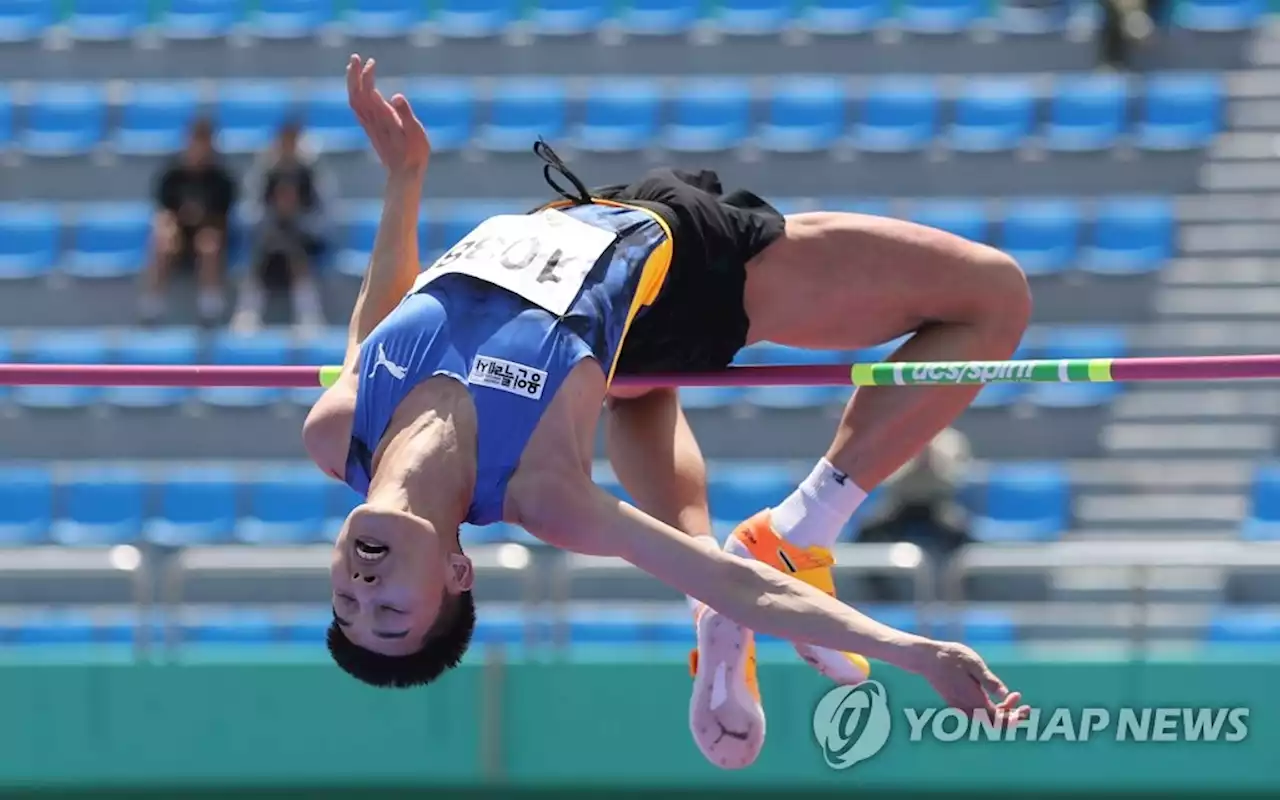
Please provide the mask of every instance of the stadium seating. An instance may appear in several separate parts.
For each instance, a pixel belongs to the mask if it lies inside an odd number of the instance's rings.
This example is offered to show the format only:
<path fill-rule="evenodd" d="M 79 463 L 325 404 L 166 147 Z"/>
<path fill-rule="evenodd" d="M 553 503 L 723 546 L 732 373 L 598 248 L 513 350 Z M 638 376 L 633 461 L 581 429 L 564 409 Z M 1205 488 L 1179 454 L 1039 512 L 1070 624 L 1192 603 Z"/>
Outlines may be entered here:
<path fill-rule="evenodd" d="M 954 120 L 946 134 L 951 149 L 968 152 L 991 152 L 1011 150 L 1019 146 L 1031 132 L 1036 116 L 1036 98 L 1030 85 L 1020 79 L 974 81 L 965 86 L 954 103 Z"/>
<path fill-rule="evenodd" d="M 471 140 L 476 122 L 476 108 L 475 99 L 469 83 L 462 80 L 426 80 L 411 82 L 404 93 L 411 102 L 416 113 L 430 131 L 433 151 L 444 152 L 461 148 Z"/>
<path fill-rule="evenodd" d="M 956 34 L 964 31 L 986 15 L 988 6 L 980 0 L 907 0 L 900 9 L 900 20 L 903 27 L 910 32 L 921 34 Z"/>
<path fill-rule="evenodd" d="M 177 40 L 195 40 L 219 38 L 227 35 L 242 18 L 244 6 L 235 0 L 168 0 L 167 7 L 161 13 L 159 27 L 165 37 Z"/>
<path fill-rule="evenodd" d="M 436 30 L 443 36 L 457 38 L 479 38 L 499 35 L 520 16 L 518 3 L 513 0 L 441 0 L 433 20 Z"/>
<path fill-rule="evenodd" d="M 716 28 L 723 33 L 731 35 L 755 35 L 776 34 L 792 22 L 794 5 L 790 0 L 720 0 L 713 9 L 711 19 Z"/>
<path fill-rule="evenodd" d="M 1255 471 L 1252 482 L 1249 514 L 1242 527 L 1242 537 L 1248 540 L 1280 540 L 1280 465 L 1272 464 L 1259 465 Z"/>
<path fill-rule="evenodd" d="M 638 35 L 671 36 L 689 31 L 700 18 L 699 0 L 632 0 L 622 5 L 619 21 L 622 28 L 627 34 Z"/>
<path fill-rule="evenodd" d="M 51 535 L 54 542 L 69 546 L 82 546 L 126 543 L 136 541 L 141 534 L 146 506 L 146 485 L 141 475 L 133 470 L 117 467 L 86 468 L 80 469 L 60 482 L 60 517 L 52 524 Z"/>
<path fill-rule="evenodd" d="M 190 468 L 166 475 L 159 489 L 158 514 L 147 521 L 144 531 L 144 538 L 153 544 L 174 547 L 193 545 L 204 545 L 229 541 L 238 516 L 238 485 L 235 470 L 214 468 Z"/>
<path fill-rule="evenodd" d="M 53 524 L 53 480 L 48 470 L 42 467 L 0 467 L 0 545 L 5 547 L 42 542 Z"/>
<path fill-rule="evenodd" d="M 1066 528 L 1069 518 L 1069 494 L 1067 478 L 1060 466 L 1048 464 L 1023 464 L 996 467 L 988 475 L 982 511 L 974 520 L 973 536 L 979 541 L 988 542 L 1023 541 L 1047 541 L 1055 538 Z"/>
<path fill-rule="evenodd" d="M 127 155 L 160 155 L 178 151 L 184 142 L 187 129 L 196 112 L 199 100 L 197 87 L 188 84 L 150 83 L 136 83 L 130 86 L 126 98 L 122 101 L 118 125 L 113 138 L 114 149 L 119 153 Z"/>
<path fill-rule="evenodd" d="M 495 90 L 490 103 L 488 120 L 480 127 L 478 143 L 484 149 L 501 152 L 522 152 L 527 150 L 530 142 L 541 137 L 551 141 L 560 138 L 567 124 L 567 100 L 563 84 L 553 80 L 519 80 L 505 83 Z"/>
<path fill-rule="evenodd" d="M 267 545 L 286 545 L 320 541 L 331 506 L 329 502 L 330 479 L 314 468 L 304 468 L 272 470 L 248 487 L 248 516 L 240 520 L 235 529 L 235 537 L 243 543 Z"/>
<path fill-rule="evenodd" d="M 779 152 L 809 152 L 822 150 L 829 147 L 845 132 L 848 100 L 839 79 L 795 79 L 775 85 L 769 104 L 768 118 L 758 131 L 758 142 L 765 150 Z"/>
<path fill-rule="evenodd" d="M 1184 0 L 1175 5 L 1173 11 L 1173 19 L 1178 26 L 1192 30 L 1216 32 L 1248 30 L 1256 26 L 1265 11 L 1266 5 L 1258 0 Z"/>
<path fill-rule="evenodd" d="M 347 33 L 358 38 L 388 38 L 401 36 L 426 22 L 425 6 L 417 0 L 362 0 L 358 3 L 348 4 L 339 11 L 339 18 Z"/>
<path fill-rule="evenodd" d="M 683 83 L 671 101 L 671 123 L 663 130 L 662 141 L 665 147 L 678 152 L 708 152 L 728 150 L 740 144 L 749 132 L 751 95 L 748 85 L 743 81 L 728 79 L 703 79 Z"/>
<path fill-rule="evenodd" d="M 25 361 L 56 364 L 102 363 L 107 361 L 108 350 L 101 336 L 91 329 L 70 329 L 42 333 L 25 351 Z M 94 404 L 102 398 L 104 392 L 100 387 L 82 386 L 21 386 L 14 389 L 12 397 L 17 404 L 33 409 L 78 409 Z"/>
<path fill-rule="evenodd" d="M 815 34 L 846 35 L 868 32 L 878 27 L 892 17 L 893 5 L 885 0 L 814 0 L 805 4 L 800 12 L 799 23 L 802 28 Z"/>
<path fill-rule="evenodd" d="M 324 152 L 341 152 L 362 150 L 366 145 L 366 137 L 348 103 L 346 85 L 340 82 L 313 87 L 306 99 L 302 120 L 308 138 Z"/>
<path fill-rule="evenodd" d="M 193 329 L 169 328 L 124 333 L 115 343 L 115 356 L 122 363 L 152 365 L 175 365 L 196 363 L 200 340 Z M 112 387 L 104 390 L 104 401 L 118 408 L 150 409 L 176 406 L 192 396 L 192 389 L 180 387 Z"/>
<path fill-rule="evenodd" d="M 0 280 L 30 278 L 45 274 L 51 270 L 59 256 L 60 242 L 60 221 L 56 209 L 47 206 L 14 203 L 0 205 Z"/>
<path fill-rule="evenodd" d="M 1207 637 L 1210 642 L 1222 644 L 1280 644 L 1280 614 L 1270 608 L 1256 609 L 1246 608 L 1220 609 L 1213 617 L 1208 625 Z"/>
<path fill-rule="evenodd" d="M 1174 219 L 1172 204 L 1169 200 L 1160 198 L 1116 198 L 1103 201 L 1095 211 L 1092 242 L 1084 251 L 1082 267 L 1089 271 L 1102 274 L 1131 274 L 1156 270 L 1172 255 Z"/>
<path fill-rule="evenodd" d="M 599 28 L 609 17 L 612 4 L 606 0 L 539 0 L 528 12 L 528 21 L 536 34 L 544 36 L 571 36 L 588 34 Z"/>
<path fill-rule="evenodd" d="M 1121 329 L 1071 327 L 1048 332 L 1035 348 L 1037 357 L 1054 360 L 1061 359 L 1116 358 L 1128 355 L 1126 337 Z M 1091 383 L 1041 383 L 1033 385 L 1028 392 L 1028 399 L 1035 405 L 1054 409 L 1082 408 L 1105 405 L 1113 400 L 1122 390 L 1122 384 L 1107 382 Z"/>
<path fill-rule="evenodd" d="M 583 120 L 574 130 L 573 140 L 577 148 L 592 152 L 616 152 L 641 150 L 657 137 L 659 126 L 662 97 L 660 85 L 644 80 L 609 79 L 600 81 L 591 87 L 584 101 Z"/>
<path fill-rule="evenodd" d="M 69 248 L 64 264 L 64 270 L 74 278 L 116 278 L 135 274 L 140 271 L 146 262 L 151 232 L 152 209 L 142 204 L 113 204 L 103 206 L 82 208 L 71 228 Z"/>
<path fill-rule="evenodd" d="M 330 0 L 256 0 L 248 20 L 258 36 L 270 39 L 296 39 L 314 35 L 325 25 L 334 21 L 334 3 Z"/>
<path fill-rule="evenodd" d="M 1049 106 L 1049 118 L 1044 137 L 1045 146 L 1051 150 L 1066 151 L 1095 151 L 1107 149 L 1116 143 L 1126 128 L 1129 97 L 1125 78 L 1112 75 L 1094 75 L 1090 76 L 1062 76 L 1056 80 Z"/>
<path fill-rule="evenodd" d="M 53 22 L 55 11 L 54 6 L 45 0 L 0 0 L 0 43 L 9 42 L 21 42 L 35 39 L 42 35 Z"/>
<path fill-rule="evenodd" d="M 50 157 L 86 154 L 94 149 L 104 137 L 107 118 L 107 101 L 104 87 L 99 84 L 64 84 L 44 84 L 25 107 L 24 125 L 19 132 L 19 141 L 24 151 L 30 155 Z"/>
<path fill-rule="evenodd" d="M 282 123 L 286 121 L 293 109 L 293 94 L 286 84 L 259 81 L 249 82 L 224 82 L 219 88 L 219 95 L 215 107 L 214 120 L 217 130 L 219 148 L 227 153 L 254 153 L 262 150 L 271 142 Z"/>
<path fill-rule="evenodd" d="M 1220 129 L 1224 103 L 1221 82 L 1217 75 L 1159 75 L 1149 78 L 1143 100 L 1143 112 L 1137 135 L 1137 142 L 1142 147 L 1153 150 L 1185 150 L 1207 146 Z"/>
<path fill-rule="evenodd" d="M 1081 213 L 1077 203 L 1067 200 L 1046 200 L 1011 201 L 1005 208 L 1001 227 L 1002 231 L 1001 248 L 1015 258 L 1028 275 L 1044 275 L 1064 270 L 1073 262 L 1080 244 Z"/>
<path fill-rule="evenodd" d="M 145 0 L 72 0 L 66 22 L 69 31 L 75 39 L 90 41 L 109 41 L 129 38 L 138 32 L 148 21 L 149 3 Z"/>
<path fill-rule="evenodd" d="M 874 152 L 903 152 L 923 149 L 934 137 L 938 127 L 940 99 L 935 84 L 928 79 L 900 78 L 881 80 L 868 89 L 861 106 L 861 115 L 854 129 L 854 142 L 859 149 Z"/>

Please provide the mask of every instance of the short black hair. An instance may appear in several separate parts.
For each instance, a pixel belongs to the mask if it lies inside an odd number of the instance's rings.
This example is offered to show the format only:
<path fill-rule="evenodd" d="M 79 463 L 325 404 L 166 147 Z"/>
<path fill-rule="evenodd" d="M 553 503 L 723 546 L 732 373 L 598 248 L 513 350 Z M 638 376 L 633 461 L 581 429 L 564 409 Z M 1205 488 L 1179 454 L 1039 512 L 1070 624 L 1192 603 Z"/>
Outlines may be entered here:
<path fill-rule="evenodd" d="M 343 671 L 366 684 L 381 688 L 410 688 L 430 684 L 448 670 L 457 666 L 469 647 L 476 624 L 475 604 L 470 590 L 454 596 L 447 596 L 439 617 L 424 637 L 423 648 L 407 656 L 388 656 L 360 647 L 347 638 L 335 621 L 329 627 L 326 635 L 327 647 L 334 661 Z"/>

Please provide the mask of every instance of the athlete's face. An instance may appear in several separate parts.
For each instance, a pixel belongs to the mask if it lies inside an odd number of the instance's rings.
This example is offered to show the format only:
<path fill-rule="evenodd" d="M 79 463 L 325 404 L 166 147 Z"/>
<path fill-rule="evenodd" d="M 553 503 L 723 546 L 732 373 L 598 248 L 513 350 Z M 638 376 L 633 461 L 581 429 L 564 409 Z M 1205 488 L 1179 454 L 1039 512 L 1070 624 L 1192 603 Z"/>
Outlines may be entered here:
<path fill-rule="evenodd" d="M 428 522 L 402 512 L 386 511 L 359 506 L 350 514 L 336 542 L 331 569 L 333 612 L 344 635 L 358 646 L 386 655 L 405 655 L 418 651 L 439 613 L 446 595 L 471 589 L 471 565 L 464 555 L 448 551 L 445 541 Z"/>

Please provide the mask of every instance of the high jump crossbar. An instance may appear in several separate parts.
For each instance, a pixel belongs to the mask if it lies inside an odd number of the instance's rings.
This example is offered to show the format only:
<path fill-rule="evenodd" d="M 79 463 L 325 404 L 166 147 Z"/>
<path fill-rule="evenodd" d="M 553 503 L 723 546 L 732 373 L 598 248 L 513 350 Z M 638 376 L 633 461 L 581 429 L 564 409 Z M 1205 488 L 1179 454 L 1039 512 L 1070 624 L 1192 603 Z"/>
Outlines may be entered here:
<path fill-rule="evenodd" d="M 1200 382 L 1280 378 L 1280 355 L 941 362 L 735 366 L 718 372 L 616 376 L 615 385 L 632 388 L 678 387 L 966 385 L 1001 383 L 1077 383 L 1179 381 Z M 262 366 L 67 364 L 4 363 L 0 365 L 0 386 L 197 387 L 318 388 L 332 385 L 341 373 L 341 366 Z"/>

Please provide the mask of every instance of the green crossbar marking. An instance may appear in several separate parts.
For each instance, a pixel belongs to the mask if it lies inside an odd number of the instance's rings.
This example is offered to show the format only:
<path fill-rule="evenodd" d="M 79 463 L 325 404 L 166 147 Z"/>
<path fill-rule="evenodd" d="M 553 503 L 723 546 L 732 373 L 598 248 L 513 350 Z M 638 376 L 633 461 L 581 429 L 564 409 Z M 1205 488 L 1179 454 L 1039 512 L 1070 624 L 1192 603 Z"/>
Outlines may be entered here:
<path fill-rule="evenodd" d="M 1045 361 L 1011 361 L 854 364 L 851 371 L 851 381 L 856 386 L 926 385 L 977 385 L 993 383 L 1025 382 L 1044 383 L 1079 382 L 1110 382 L 1111 359 L 1069 359 Z"/>

